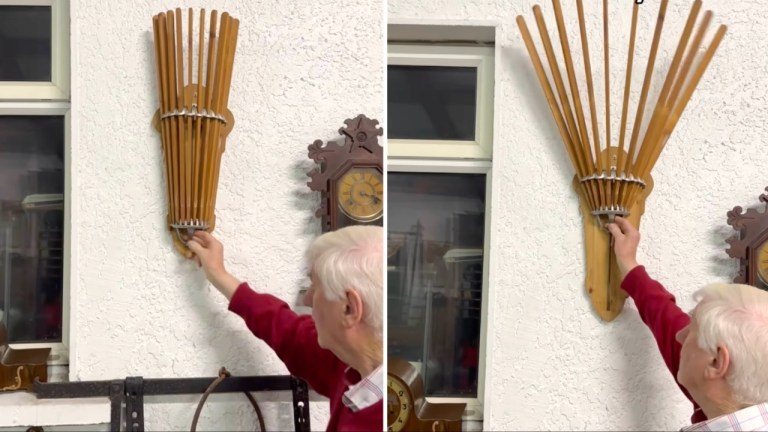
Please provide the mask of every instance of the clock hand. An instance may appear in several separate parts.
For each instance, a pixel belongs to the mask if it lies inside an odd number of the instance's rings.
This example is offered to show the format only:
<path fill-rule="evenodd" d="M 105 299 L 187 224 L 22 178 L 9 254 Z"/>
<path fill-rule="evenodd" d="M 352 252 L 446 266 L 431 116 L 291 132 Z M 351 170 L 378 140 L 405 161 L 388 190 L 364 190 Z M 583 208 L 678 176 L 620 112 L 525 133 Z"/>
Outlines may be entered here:
<path fill-rule="evenodd" d="M 375 194 L 370 194 L 364 191 L 360 191 L 359 195 L 362 197 L 368 197 L 372 199 L 373 204 L 377 204 L 382 200 Z"/>

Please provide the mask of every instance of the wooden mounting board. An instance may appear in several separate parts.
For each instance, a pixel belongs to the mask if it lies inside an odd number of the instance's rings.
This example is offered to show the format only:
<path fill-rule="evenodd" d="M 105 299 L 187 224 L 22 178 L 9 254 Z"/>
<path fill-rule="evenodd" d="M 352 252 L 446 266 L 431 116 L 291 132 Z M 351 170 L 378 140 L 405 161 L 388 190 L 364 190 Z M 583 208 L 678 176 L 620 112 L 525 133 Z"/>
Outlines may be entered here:
<path fill-rule="evenodd" d="M 579 196 L 579 201 L 584 227 L 584 235 L 586 270 L 585 287 L 595 311 L 598 316 L 605 321 L 613 321 L 622 311 L 627 295 L 620 287 L 621 279 L 611 243 L 611 237 L 608 231 L 599 224 L 597 217 L 593 216 L 581 188 L 578 176 L 574 176 L 573 186 Z M 650 194 L 654 186 L 652 177 L 650 175 L 645 181 L 647 186 L 630 209 L 630 214 L 627 218 L 633 225 L 639 229 L 640 221 L 645 209 L 645 200 Z M 611 151 L 616 152 L 616 148 L 612 146 Z"/>

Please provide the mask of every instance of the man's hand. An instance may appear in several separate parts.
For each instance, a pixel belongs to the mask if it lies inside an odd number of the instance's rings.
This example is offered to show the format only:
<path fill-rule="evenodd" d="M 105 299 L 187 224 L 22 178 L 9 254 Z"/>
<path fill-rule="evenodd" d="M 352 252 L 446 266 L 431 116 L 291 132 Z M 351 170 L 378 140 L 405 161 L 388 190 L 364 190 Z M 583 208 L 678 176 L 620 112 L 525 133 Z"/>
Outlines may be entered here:
<path fill-rule="evenodd" d="M 204 269 L 207 278 L 227 299 L 231 298 L 237 288 L 240 284 L 239 280 L 227 272 L 224 266 L 223 245 L 209 233 L 204 231 L 197 231 L 188 242 L 187 245 L 191 251 L 196 255 L 192 258 Z"/>
<path fill-rule="evenodd" d="M 633 269 L 639 265 L 636 259 L 636 255 L 640 239 L 640 233 L 630 222 L 623 218 L 617 216 L 614 223 L 607 224 L 607 228 L 612 235 L 613 246 L 622 279 Z"/>

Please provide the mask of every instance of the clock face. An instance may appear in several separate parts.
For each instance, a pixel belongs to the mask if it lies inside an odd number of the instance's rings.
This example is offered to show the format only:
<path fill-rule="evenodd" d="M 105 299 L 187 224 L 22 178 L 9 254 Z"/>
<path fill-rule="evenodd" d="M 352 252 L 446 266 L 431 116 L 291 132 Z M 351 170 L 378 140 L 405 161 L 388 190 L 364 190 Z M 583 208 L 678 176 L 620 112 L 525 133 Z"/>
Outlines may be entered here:
<path fill-rule="evenodd" d="M 337 182 L 337 197 L 339 207 L 345 215 L 358 222 L 369 222 L 380 218 L 383 214 L 383 181 L 382 174 L 378 169 L 370 167 L 363 168 L 353 168 L 347 171 Z"/>
<path fill-rule="evenodd" d="M 756 264 L 757 282 L 763 286 L 768 287 L 768 240 L 758 248 Z"/>
<path fill-rule="evenodd" d="M 401 381 L 389 375 L 388 380 L 387 405 L 388 409 L 387 423 L 389 432 L 395 432 L 403 430 L 407 423 L 409 418 L 413 411 L 413 404 L 411 400 L 409 391 Z"/>

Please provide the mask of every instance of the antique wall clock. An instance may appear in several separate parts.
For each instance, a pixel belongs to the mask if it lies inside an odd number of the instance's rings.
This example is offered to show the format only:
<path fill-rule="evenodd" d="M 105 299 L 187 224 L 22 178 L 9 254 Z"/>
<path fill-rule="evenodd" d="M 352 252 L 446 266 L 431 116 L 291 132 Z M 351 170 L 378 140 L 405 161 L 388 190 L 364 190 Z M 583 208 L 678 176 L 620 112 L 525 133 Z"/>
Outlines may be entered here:
<path fill-rule="evenodd" d="M 741 206 L 737 206 L 727 213 L 727 222 L 739 233 L 725 241 L 731 245 L 726 251 L 730 257 L 740 259 L 739 271 L 734 279 L 734 283 L 741 283 L 754 286 L 768 291 L 768 186 L 765 193 L 759 196 L 759 201 L 765 204 L 762 212 L 755 208 L 750 208 L 744 212 Z"/>
<path fill-rule="evenodd" d="M 383 148 L 378 141 L 378 136 L 383 135 L 383 129 L 377 126 L 379 122 L 361 114 L 354 118 L 345 120 L 345 127 L 340 128 L 339 132 L 344 138 L 343 145 L 330 141 L 324 145 L 323 140 L 317 140 L 308 147 L 308 156 L 319 166 L 306 175 L 312 179 L 307 184 L 311 190 L 321 192 L 321 205 L 315 214 L 322 220 L 322 232 L 332 231 L 350 225 L 361 225 L 365 224 L 383 226 L 384 192 L 383 165 Z"/>
<path fill-rule="evenodd" d="M 427 401 L 424 395 L 424 383 L 416 368 L 408 362 L 400 358 L 389 357 L 387 367 L 387 428 L 388 432 L 409 431 L 462 431 L 462 416 L 466 407 L 466 403 L 432 403 Z"/>

